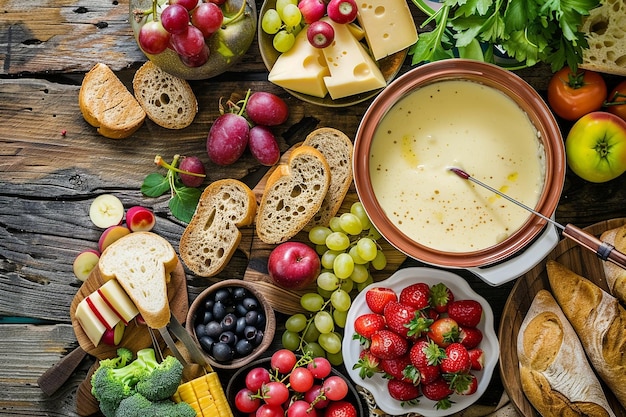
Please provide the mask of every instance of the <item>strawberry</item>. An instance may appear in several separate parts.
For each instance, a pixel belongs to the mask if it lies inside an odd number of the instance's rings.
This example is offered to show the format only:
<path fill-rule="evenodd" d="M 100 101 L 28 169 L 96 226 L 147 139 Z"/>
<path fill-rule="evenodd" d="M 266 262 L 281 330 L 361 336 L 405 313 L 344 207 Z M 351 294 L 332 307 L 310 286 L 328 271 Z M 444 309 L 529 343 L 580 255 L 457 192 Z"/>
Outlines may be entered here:
<path fill-rule="evenodd" d="M 459 340 L 467 349 L 471 349 L 479 345 L 483 338 L 483 334 L 481 330 L 477 328 L 473 327 L 467 327 L 461 326 L 459 332 Z"/>
<path fill-rule="evenodd" d="M 432 286 L 431 289 L 430 303 L 434 310 L 440 313 L 443 313 L 447 311 L 448 303 L 453 301 L 454 299 L 453 293 L 451 291 L 446 285 L 442 283 L 437 284 Z"/>
<path fill-rule="evenodd" d="M 354 405 L 347 401 L 343 400 L 333 401 L 329 403 L 324 412 L 324 417 L 357 417 L 358 415 L 357 411 Z"/>
<path fill-rule="evenodd" d="M 392 378 L 388 381 L 387 386 L 390 396 L 396 400 L 401 401 L 405 405 L 417 403 L 415 401 L 420 394 L 419 387 L 410 382 L 405 381 Z"/>
<path fill-rule="evenodd" d="M 481 319 L 483 311 L 482 306 L 477 300 L 459 300 L 458 301 L 454 301 L 448 304 L 448 316 L 456 321 L 460 326 L 471 327 L 476 327 L 479 323 Z"/>
<path fill-rule="evenodd" d="M 476 377 L 474 375 L 470 374 L 466 376 L 470 379 L 469 380 L 466 386 L 460 387 L 459 388 L 458 384 L 455 390 L 456 393 L 462 395 L 469 395 L 474 394 L 477 390 L 478 385 L 478 381 Z"/>
<path fill-rule="evenodd" d="M 434 381 L 430 383 L 422 385 L 422 393 L 426 398 L 437 402 L 436 406 L 435 404 L 436 409 L 446 409 L 450 408 L 452 404 L 449 398 L 453 391 L 449 386 L 447 380 L 446 382 L 443 378 L 439 378 Z"/>
<path fill-rule="evenodd" d="M 391 359 L 399 357 L 407 353 L 408 349 L 408 343 L 405 338 L 390 330 L 383 329 L 376 332 L 371 336 L 370 352 L 375 356 L 381 359 Z"/>
<path fill-rule="evenodd" d="M 382 314 L 385 306 L 388 302 L 393 301 L 397 301 L 398 298 L 397 295 L 393 289 L 385 287 L 375 287 L 368 290 L 365 295 L 365 299 L 366 303 L 371 311 L 375 313 Z"/>
<path fill-rule="evenodd" d="M 441 362 L 440 366 L 443 373 L 457 374 L 466 373 L 470 370 L 471 364 L 470 357 L 468 351 L 461 343 L 455 342 L 446 347 L 445 352 L 446 357 Z"/>
<path fill-rule="evenodd" d="M 428 384 L 434 381 L 441 376 L 441 371 L 439 365 L 426 365 L 426 366 L 419 368 L 420 380 L 422 384 Z"/>
<path fill-rule="evenodd" d="M 430 288 L 428 284 L 424 283 L 416 283 L 403 288 L 400 293 L 399 298 L 399 302 L 405 305 L 411 306 L 417 310 L 421 310 L 429 307 L 430 293 Z"/>
<path fill-rule="evenodd" d="M 482 370 L 484 367 L 484 351 L 479 348 L 476 348 L 468 350 L 468 353 L 470 357 L 471 367 L 472 370 Z"/>
<path fill-rule="evenodd" d="M 354 364 L 352 369 L 359 371 L 359 376 L 363 379 L 371 377 L 376 373 L 381 371 L 380 365 L 381 363 L 380 359 L 373 355 L 368 349 L 363 349 L 359 355 L 358 361 Z"/>
<path fill-rule="evenodd" d="M 430 318 L 427 313 L 435 310 L 429 309 L 425 310 L 420 310 L 416 312 L 415 317 L 404 327 L 408 327 L 407 337 L 413 340 L 416 340 L 425 335 L 428 331 L 429 327 L 434 321 L 434 319 Z"/>
<path fill-rule="evenodd" d="M 432 341 L 424 339 L 421 339 L 414 343 L 410 350 L 409 355 L 411 362 L 415 367 L 419 369 L 428 365 L 438 365 L 445 356 L 445 351 Z"/>
<path fill-rule="evenodd" d="M 358 335 L 366 339 L 370 339 L 372 334 L 376 331 L 382 329 L 386 327 L 386 323 L 385 319 L 382 315 L 374 313 L 367 313 L 360 316 L 356 318 L 354 325 L 355 331 Z"/>
<path fill-rule="evenodd" d="M 384 359 L 380 361 L 380 368 L 388 377 L 409 382 L 414 382 L 413 380 L 404 374 L 405 370 L 411 363 L 408 353 L 397 358 L 391 359 Z"/>
<path fill-rule="evenodd" d="M 457 322 L 453 319 L 449 317 L 442 317 L 432 323 L 427 334 L 428 337 L 441 347 L 447 347 L 450 343 L 458 341 L 459 335 L 459 328 Z"/>
<path fill-rule="evenodd" d="M 416 316 L 417 310 L 410 306 L 402 304 L 396 301 L 390 301 L 385 307 L 383 312 L 387 325 L 389 329 L 406 338 L 408 335 L 410 323 Z"/>

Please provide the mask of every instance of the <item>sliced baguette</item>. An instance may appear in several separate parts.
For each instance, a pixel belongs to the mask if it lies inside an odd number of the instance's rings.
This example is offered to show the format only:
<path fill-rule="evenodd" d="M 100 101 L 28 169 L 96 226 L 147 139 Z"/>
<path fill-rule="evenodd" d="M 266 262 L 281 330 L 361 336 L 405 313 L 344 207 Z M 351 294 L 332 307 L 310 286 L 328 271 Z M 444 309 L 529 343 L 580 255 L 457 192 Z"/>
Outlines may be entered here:
<path fill-rule="evenodd" d="M 268 178 L 257 214 L 256 223 L 257 236 L 264 242 L 270 244 L 277 244 L 287 241 L 301 231 L 319 210 L 328 191 L 331 176 L 330 167 L 322 154 L 312 146 L 303 145 L 293 149 L 286 164 L 279 164 Z"/>
<path fill-rule="evenodd" d="M 256 197 L 250 188 L 242 182 L 232 179 L 225 179 L 211 183 L 203 192 L 193 217 L 181 236 L 179 247 L 180 256 L 186 266 L 197 275 L 205 277 L 213 276 L 220 272 L 225 267 L 237 248 L 241 240 L 241 233 L 239 228 L 250 225 L 254 220 L 257 208 Z"/>
<path fill-rule="evenodd" d="M 621 302 L 626 304 L 626 270 L 608 261 L 602 261 L 607 283 L 610 293 L 621 301 Z M 605 242 L 613 245 L 618 250 L 622 252 L 626 252 L 626 225 L 616 228 L 608 230 L 601 234 L 600 239 Z"/>
<path fill-rule="evenodd" d="M 585 69 L 611 74 L 626 76 L 626 45 L 623 40 L 626 36 L 626 27 L 623 21 L 623 17 L 626 13 L 626 0 L 602 0 L 600 6 L 590 10 L 589 15 L 584 18 L 580 31 L 585 34 L 588 42 L 588 47 L 582 50 L 582 62 L 579 67 Z"/>
<path fill-rule="evenodd" d="M 115 241 L 104 250 L 98 262 L 98 267 L 102 277 L 105 281 L 116 279 L 135 305 L 148 326 L 155 328 L 165 327 L 170 321 L 170 311 L 167 290 L 170 274 L 178 263 L 178 258 L 174 249 L 168 241 L 153 232 L 133 232 Z"/>
<path fill-rule="evenodd" d="M 119 139 L 128 137 L 138 130 L 145 120 L 146 115 L 144 110 L 125 86 L 107 65 L 102 63 L 97 63 L 84 77 L 79 93 L 79 107 L 84 118 L 89 124 L 97 128 L 97 132 L 106 138 Z"/>
<path fill-rule="evenodd" d="M 146 113 L 149 119 L 162 127 L 170 129 L 183 129 L 192 123 L 198 111 L 197 99 L 187 80 L 176 77 L 164 71 L 151 61 L 147 61 L 136 72 L 133 79 L 133 88 L 135 97 Z"/>
<path fill-rule="evenodd" d="M 332 128 L 320 128 L 310 133 L 302 144 L 313 147 L 322 153 L 329 165 L 331 174 L 331 179 L 327 193 L 319 210 L 304 228 L 307 231 L 317 225 L 328 226 L 332 217 L 336 215 L 352 183 L 353 178 L 352 161 L 353 145 L 349 137 L 339 130 Z"/>

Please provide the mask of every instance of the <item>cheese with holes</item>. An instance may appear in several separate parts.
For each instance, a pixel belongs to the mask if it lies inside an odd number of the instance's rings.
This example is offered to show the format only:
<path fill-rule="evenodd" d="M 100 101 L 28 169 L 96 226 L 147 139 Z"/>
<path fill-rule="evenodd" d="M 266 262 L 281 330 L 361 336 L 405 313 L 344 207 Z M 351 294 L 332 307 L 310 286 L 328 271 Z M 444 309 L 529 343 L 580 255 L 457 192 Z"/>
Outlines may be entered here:
<path fill-rule="evenodd" d="M 276 61 L 271 70 L 268 77 L 269 81 L 281 87 L 312 96 L 323 98 L 327 93 L 327 89 L 324 82 L 324 77 L 328 75 L 329 71 L 323 54 L 321 50 L 312 46 L 308 41 L 305 28 L 297 35 L 293 46 L 289 51 L 282 53 Z"/>
<path fill-rule="evenodd" d="M 102 337 L 106 331 L 106 327 L 98 318 L 88 305 L 85 298 L 78 303 L 75 313 L 75 317 L 79 324 L 94 346 L 98 346 Z"/>
<path fill-rule="evenodd" d="M 376 61 L 396 52 L 400 51 L 412 45 L 417 41 L 418 37 L 417 29 L 406 0 L 362 0 L 359 4 L 358 21 L 365 31 L 366 38 L 372 54 Z"/>
<path fill-rule="evenodd" d="M 139 314 L 137 308 L 117 281 L 113 279 L 108 281 L 100 287 L 97 291 L 103 300 L 120 319 L 126 324 L 136 316 Z"/>
<path fill-rule="evenodd" d="M 386 81 L 376 63 L 346 25 L 336 23 L 327 18 L 322 18 L 332 25 L 335 33 L 334 41 L 327 47 L 322 49 L 325 58 L 331 75 L 323 78 L 332 99 L 336 99 L 378 89 L 386 86 Z"/>

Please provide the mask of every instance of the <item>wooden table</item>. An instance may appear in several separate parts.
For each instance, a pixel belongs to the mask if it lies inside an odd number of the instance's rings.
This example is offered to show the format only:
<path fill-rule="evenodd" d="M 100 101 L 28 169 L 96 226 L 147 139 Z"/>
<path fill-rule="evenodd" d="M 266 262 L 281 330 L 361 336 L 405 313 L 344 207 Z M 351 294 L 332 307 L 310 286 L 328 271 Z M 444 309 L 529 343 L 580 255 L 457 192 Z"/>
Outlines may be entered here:
<path fill-rule="evenodd" d="M 149 121 L 131 138 L 117 141 L 101 137 L 84 121 L 79 110 L 77 97 L 83 74 L 99 61 L 108 63 L 127 85 L 145 58 L 136 46 L 128 21 L 127 1 L 65 0 L 61 1 L 1 0 L 0 21 L 0 226 L 0 384 L 0 415 L 24 415 L 75 416 L 76 390 L 94 360 L 89 356 L 63 387 L 49 398 L 37 386 L 37 377 L 78 346 L 69 315 L 70 304 L 81 283 L 72 274 L 72 260 L 82 249 L 95 247 L 101 231 L 91 224 L 87 212 L 93 197 L 105 192 L 119 196 L 125 206 L 142 205 L 152 208 L 158 216 L 155 231 L 168 239 L 176 248 L 185 225 L 168 214 L 167 197 L 155 199 L 142 196 L 139 189 L 145 176 L 156 170 L 152 160 L 157 153 L 169 160 L 174 154 L 197 155 L 210 167 L 207 182 L 222 178 L 241 178 L 253 187 L 263 171 L 248 154 L 229 167 L 210 166 L 205 151 L 205 139 L 212 122 L 218 115 L 218 98 L 249 89 L 271 91 L 285 99 L 291 111 L 289 120 L 276 130 L 282 151 L 302 140 L 313 129 L 323 126 L 335 127 L 353 137 L 369 101 L 347 108 L 325 108 L 300 101 L 269 82 L 255 42 L 241 62 L 229 72 L 213 79 L 190 82 L 198 98 L 200 110 L 193 125 L 181 131 L 166 130 Z M 626 216 L 626 176 L 605 184 L 589 184 L 568 173 L 556 219 L 583 227 L 601 220 Z M 248 236 L 226 270 L 213 279 L 198 278 L 188 273 L 189 301 L 216 279 L 241 277 L 246 267 L 250 241 Z M 474 289 L 491 302 L 497 320 L 513 283 L 493 288 L 468 273 L 463 273 Z M 545 91 L 550 71 L 540 67 L 517 72 L 540 92 Z M 496 372 L 492 391 L 480 401 L 494 403 L 503 391 Z M 412 68 L 407 60 L 401 72 Z M 405 265 L 420 265 L 414 261 L 408 261 Z M 418 24 L 424 20 L 416 13 Z"/>

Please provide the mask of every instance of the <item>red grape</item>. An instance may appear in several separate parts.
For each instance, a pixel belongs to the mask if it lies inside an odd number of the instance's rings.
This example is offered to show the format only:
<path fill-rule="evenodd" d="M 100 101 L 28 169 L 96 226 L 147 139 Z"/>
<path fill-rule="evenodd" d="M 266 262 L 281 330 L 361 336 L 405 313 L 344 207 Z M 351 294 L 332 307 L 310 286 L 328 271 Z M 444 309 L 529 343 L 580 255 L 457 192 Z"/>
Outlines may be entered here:
<path fill-rule="evenodd" d="M 331 372 L 332 366 L 329 360 L 324 357 L 316 357 L 307 365 L 308 369 L 312 372 L 313 376 L 318 379 L 323 379 L 327 377 Z"/>
<path fill-rule="evenodd" d="M 198 157 L 194 156 L 190 156 L 188 157 L 184 157 L 181 161 L 178 168 L 184 171 L 197 174 L 206 174 L 205 168 L 202 162 Z M 204 181 L 204 177 L 196 176 L 185 174 L 179 173 L 179 177 L 184 185 L 190 187 L 197 187 L 201 185 Z"/>
<path fill-rule="evenodd" d="M 187 31 L 189 26 L 189 12 L 185 7 L 179 4 L 172 4 L 163 10 L 160 17 L 163 27 L 172 34 L 181 34 Z"/>
<path fill-rule="evenodd" d="M 283 409 L 280 405 L 276 405 L 262 404 L 256 411 L 255 417 L 284 417 Z"/>
<path fill-rule="evenodd" d="M 198 4 L 198 0 L 169 0 L 169 5 L 175 4 L 179 4 L 186 8 L 189 11 L 193 10 Z"/>
<path fill-rule="evenodd" d="M 291 404 L 287 410 L 286 417 L 317 417 L 318 413 L 316 408 L 312 407 L 309 403 L 303 400 L 296 400 Z"/>
<path fill-rule="evenodd" d="M 246 374 L 245 383 L 246 387 L 250 390 L 256 392 L 259 390 L 264 383 L 270 382 L 270 375 L 269 371 L 265 368 L 261 367 L 256 367 L 251 370 Z"/>
<path fill-rule="evenodd" d="M 262 395 L 264 400 L 266 404 L 280 406 L 288 400 L 290 394 L 288 387 L 284 383 L 276 381 L 271 381 L 271 382 L 264 384 L 261 389 Z"/>
<path fill-rule="evenodd" d="M 332 26 L 328 22 L 324 21 L 316 21 L 309 25 L 307 29 L 307 39 L 311 45 L 317 48 L 326 48 L 333 42 L 335 34 Z"/>
<path fill-rule="evenodd" d="M 163 26 L 160 21 L 149 21 L 143 25 L 139 31 L 138 40 L 140 46 L 147 54 L 158 54 L 164 51 L 169 45 L 171 35 Z"/>
<path fill-rule="evenodd" d="M 212 3 L 214 3 L 218 5 L 223 5 L 228 0 L 208 0 Z"/>
<path fill-rule="evenodd" d="M 297 358 L 293 352 L 286 349 L 280 349 L 271 356 L 270 362 L 271 368 L 279 371 L 280 373 L 285 374 L 289 373 L 293 368 L 297 362 Z"/>
<path fill-rule="evenodd" d="M 246 112 L 248 116 L 255 124 L 267 126 L 274 126 L 282 124 L 287 120 L 289 113 L 287 105 L 280 97 L 268 92 L 255 92 L 250 96 L 246 105 Z"/>
<path fill-rule="evenodd" d="M 355 0 L 330 0 L 327 6 L 327 13 L 330 19 L 337 23 L 344 24 L 349 23 L 355 20 L 358 11 L 358 7 Z"/>
<path fill-rule="evenodd" d="M 237 409 L 243 413 L 253 413 L 260 407 L 261 403 L 261 398 L 255 398 L 254 396 L 256 393 L 252 391 L 247 388 L 243 388 L 237 392 L 234 400 L 234 404 Z"/>
<path fill-rule="evenodd" d="M 333 375 L 324 380 L 322 387 L 325 395 L 329 400 L 333 401 L 337 401 L 343 399 L 347 395 L 348 391 L 348 386 L 345 380 L 339 376 Z"/>
<path fill-rule="evenodd" d="M 331 401 L 323 397 L 322 386 L 319 384 L 315 384 L 312 388 L 307 391 L 304 396 L 304 400 L 312 404 L 317 409 L 324 409 Z"/>
<path fill-rule="evenodd" d="M 201 31 L 206 39 L 207 38 L 220 29 L 223 21 L 223 13 L 220 7 L 214 3 L 200 3 L 191 13 L 191 23 Z"/>
<path fill-rule="evenodd" d="M 305 367 L 298 367 L 293 369 L 289 377 L 289 383 L 291 388 L 295 391 L 300 393 L 304 393 L 308 391 L 312 387 L 314 383 L 314 379 L 313 375 L 310 370 Z"/>
<path fill-rule="evenodd" d="M 232 113 L 225 113 L 217 118 L 211 127 L 207 139 L 207 153 L 212 162 L 219 165 L 228 165 L 233 163 L 240 158 L 247 146 L 249 138 L 249 126 L 247 120 L 242 116 Z"/>
<path fill-rule="evenodd" d="M 184 65 L 192 68 L 199 67 L 203 65 L 208 61 L 209 55 L 209 49 L 207 45 L 204 46 L 200 53 L 196 55 L 187 57 L 188 56 L 179 56 Z"/>
<path fill-rule="evenodd" d="M 274 135 L 267 127 L 260 125 L 256 125 L 250 129 L 249 136 L 249 141 L 248 145 L 251 153 L 257 160 L 260 163 L 267 166 L 271 166 L 277 163 L 280 158 L 280 150 Z"/>
<path fill-rule="evenodd" d="M 201 31 L 193 26 L 188 26 L 188 30 L 183 33 L 176 33 L 171 35 L 171 43 L 175 51 L 180 55 L 186 57 L 193 57 L 200 54 L 205 46 L 204 36 Z"/>

